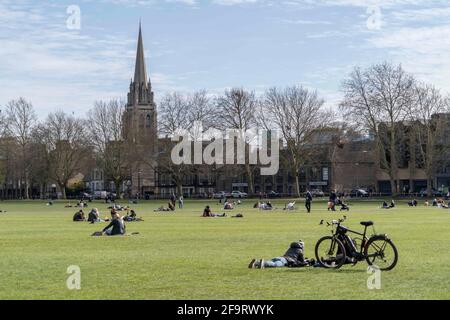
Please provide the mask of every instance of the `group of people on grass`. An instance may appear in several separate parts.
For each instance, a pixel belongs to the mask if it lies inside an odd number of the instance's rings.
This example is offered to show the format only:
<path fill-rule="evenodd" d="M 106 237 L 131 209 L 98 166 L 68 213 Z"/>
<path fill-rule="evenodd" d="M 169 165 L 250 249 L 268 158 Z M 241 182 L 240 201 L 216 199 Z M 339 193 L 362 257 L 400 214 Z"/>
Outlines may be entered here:
<path fill-rule="evenodd" d="M 110 214 L 110 218 L 106 218 L 102 219 L 100 216 L 100 212 L 97 208 L 93 208 L 88 214 L 87 219 L 83 210 L 81 209 L 74 214 L 73 219 L 74 222 L 90 222 L 91 224 L 105 222 L 109 222 L 109 224 L 100 232 L 95 233 L 94 235 L 125 235 L 125 222 L 136 222 L 143 221 L 143 219 L 138 217 L 135 211 L 131 209 L 126 210 L 126 215 L 122 216 L 119 213 L 115 208 L 111 208 Z"/>

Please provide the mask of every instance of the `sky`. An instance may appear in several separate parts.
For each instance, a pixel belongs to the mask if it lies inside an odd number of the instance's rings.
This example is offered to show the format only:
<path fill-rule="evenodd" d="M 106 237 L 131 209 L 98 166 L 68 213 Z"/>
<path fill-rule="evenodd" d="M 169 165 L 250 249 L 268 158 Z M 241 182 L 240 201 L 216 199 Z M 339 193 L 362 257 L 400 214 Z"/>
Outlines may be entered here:
<path fill-rule="evenodd" d="M 432 83 L 446 93 L 450 92 L 450 0 L 280 0 L 49 0 L 45 1 L 25 0 L 0 0 L 0 110 L 10 100 L 23 97 L 32 102 L 40 117 L 59 109 L 82 116 L 91 108 L 96 100 L 115 98 L 125 98 L 134 69 L 139 22 L 141 19 L 147 66 L 157 100 L 170 91 L 187 93 L 202 89 L 216 95 L 231 87 L 244 87 L 259 93 L 272 86 L 302 85 L 317 90 L 330 107 L 337 106 L 341 97 L 341 84 L 355 66 L 367 66 L 385 61 L 402 64 L 406 70 L 416 75 L 418 79 Z"/>

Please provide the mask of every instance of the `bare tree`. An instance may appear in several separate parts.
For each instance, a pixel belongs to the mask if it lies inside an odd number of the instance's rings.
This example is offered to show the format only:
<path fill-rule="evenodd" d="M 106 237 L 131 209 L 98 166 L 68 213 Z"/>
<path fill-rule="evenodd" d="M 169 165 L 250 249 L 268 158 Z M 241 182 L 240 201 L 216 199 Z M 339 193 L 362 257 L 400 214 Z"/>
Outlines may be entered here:
<path fill-rule="evenodd" d="M 242 88 L 234 88 L 225 91 L 224 95 L 217 98 L 217 111 L 220 115 L 220 121 L 215 125 L 220 129 L 224 130 L 229 129 L 234 129 L 239 131 L 241 135 L 240 140 L 245 141 L 244 133 L 252 129 L 256 129 L 256 115 L 258 108 L 258 101 L 254 92 L 247 91 Z M 249 161 L 245 161 L 245 171 L 247 178 L 248 188 L 250 193 L 254 193 L 253 169 Z M 251 146 L 247 140 L 246 143 L 247 154 L 249 154 Z"/>
<path fill-rule="evenodd" d="M 89 141 L 85 132 L 84 125 L 84 120 L 70 116 L 61 111 L 49 115 L 44 123 L 40 124 L 36 132 L 38 139 L 45 145 L 46 149 L 45 155 L 48 165 L 50 178 L 54 180 L 58 185 L 64 199 L 66 198 L 66 190 L 69 180 L 75 177 L 75 175 L 81 171 L 89 158 L 90 154 Z"/>
<path fill-rule="evenodd" d="M 157 171 L 159 175 L 169 175 L 172 181 L 177 187 L 179 194 L 182 194 L 183 182 L 187 176 L 195 173 L 198 169 L 198 165 L 174 164 L 171 159 L 171 151 L 174 146 L 174 142 L 169 139 L 178 134 L 188 134 L 190 139 L 197 140 L 201 139 L 204 132 L 214 125 L 215 117 L 215 110 L 210 98 L 205 90 L 201 90 L 190 95 L 186 95 L 176 92 L 167 94 L 159 103 L 159 134 L 166 136 L 166 138 L 158 140 L 158 151 L 155 155 L 155 158 L 147 159 L 143 159 Z M 201 124 L 202 126 L 195 126 Z"/>
<path fill-rule="evenodd" d="M 439 89 L 427 84 L 419 83 L 414 87 L 414 104 L 410 111 L 410 118 L 413 124 L 414 139 L 411 144 L 414 149 L 418 154 L 416 158 L 422 164 L 427 176 L 427 192 L 430 196 L 433 183 L 437 169 L 438 163 L 443 160 L 442 156 L 446 154 L 450 146 L 450 142 L 444 142 L 449 140 L 441 138 L 445 136 L 445 129 L 448 124 L 448 119 L 444 119 L 442 115 L 449 111 L 447 102 L 441 93 Z"/>
<path fill-rule="evenodd" d="M 345 96 L 340 106 L 347 118 L 352 120 L 374 136 L 379 150 L 379 155 L 377 162 L 381 168 L 385 169 L 390 178 L 392 193 L 399 192 L 397 136 L 399 126 L 407 117 L 409 109 L 413 102 L 413 91 L 415 80 L 413 76 L 405 72 L 401 65 L 393 65 L 385 62 L 363 70 L 357 67 L 343 83 L 343 89 Z"/>
<path fill-rule="evenodd" d="M 25 182 L 24 196 L 27 200 L 29 198 L 30 180 L 30 169 L 31 161 L 29 149 L 32 138 L 32 132 L 36 123 L 36 115 L 32 104 L 23 98 L 18 98 L 20 99 L 10 101 L 6 106 L 6 128 L 7 134 L 16 140 L 18 147 L 16 159 L 17 160 L 20 172 L 20 180 Z"/>
<path fill-rule="evenodd" d="M 314 139 L 329 123 L 330 118 L 329 113 L 323 109 L 324 101 L 316 91 L 311 91 L 301 86 L 294 86 L 283 89 L 271 88 L 266 91 L 260 112 L 261 116 L 259 116 L 260 121 L 266 128 L 279 130 L 286 146 L 286 150 L 282 154 L 284 159 L 282 161 L 289 169 L 295 180 L 296 194 L 300 197 L 300 182 L 299 180 L 300 168 L 313 159 L 312 155 L 316 153 L 317 149 L 313 147 Z"/>
<path fill-rule="evenodd" d="M 96 152 L 97 162 L 103 170 L 106 179 L 114 183 L 116 192 L 120 198 L 120 189 L 122 184 L 128 176 L 128 164 L 127 149 L 123 139 L 122 131 L 123 129 L 123 115 L 126 105 L 124 101 L 114 99 L 107 102 L 101 101 L 97 101 L 92 109 L 88 113 L 87 126 L 91 142 Z"/>

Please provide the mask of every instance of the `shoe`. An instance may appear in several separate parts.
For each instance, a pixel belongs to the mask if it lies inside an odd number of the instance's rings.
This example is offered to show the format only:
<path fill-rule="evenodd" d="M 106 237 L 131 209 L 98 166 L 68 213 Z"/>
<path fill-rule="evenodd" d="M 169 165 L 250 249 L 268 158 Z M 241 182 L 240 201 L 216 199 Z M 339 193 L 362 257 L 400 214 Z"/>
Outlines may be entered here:
<path fill-rule="evenodd" d="M 264 264 L 264 259 L 261 259 L 259 262 L 259 268 L 261 269 L 265 269 Z"/>
<path fill-rule="evenodd" d="M 254 269 L 255 267 L 256 259 L 252 259 L 252 260 L 248 266 L 249 269 Z"/>

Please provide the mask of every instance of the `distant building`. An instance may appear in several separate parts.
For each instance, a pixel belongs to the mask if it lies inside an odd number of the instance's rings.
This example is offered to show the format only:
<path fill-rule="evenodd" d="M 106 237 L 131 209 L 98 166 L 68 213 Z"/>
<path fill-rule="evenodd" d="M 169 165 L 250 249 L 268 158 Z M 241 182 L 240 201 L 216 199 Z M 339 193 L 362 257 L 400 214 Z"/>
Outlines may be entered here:
<path fill-rule="evenodd" d="M 124 123 L 123 134 L 126 144 L 131 146 L 130 154 L 136 158 L 130 167 L 130 177 L 123 183 L 122 190 L 114 190 L 114 184 L 106 181 L 101 170 L 96 169 L 86 177 L 87 187 L 93 192 L 103 191 L 122 192 L 126 195 L 146 197 L 155 196 L 167 197 L 174 193 L 178 193 L 173 176 L 163 163 L 157 163 L 155 155 L 161 152 L 161 146 L 171 144 L 170 139 L 158 137 L 157 111 L 151 82 L 147 74 L 141 26 L 138 38 L 134 76 L 130 84 L 127 99 L 127 106 L 123 116 Z M 391 193 L 390 177 L 381 168 L 377 158 L 375 142 L 369 137 L 357 137 L 348 141 L 339 141 L 339 131 L 336 127 L 318 132 L 310 146 L 318 152 L 313 161 L 299 168 L 300 192 L 315 189 L 327 192 L 333 189 L 348 192 L 360 188 L 375 192 Z M 243 166 L 234 165 L 220 166 L 210 166 L 204 165 L 188 169 L 182 177 L 183 192 L 184 196 L 206 196 L 216 192 L 238 190 L 244 192 L 250 191 Z M 401 128 L 403 135 L 399 142 L 400 157 L 399 161 L 398 184 L 403 192 L 419 192 L 427 186 L 426 174 L 414 154 L 414 144 L 411 139 L 408 124 L 402 124 Z M 255 194 L 274 191 L 284 195 L 295 195 L 295 178 L 281 161 L 279 173 L 274 176 L 261 176 L 255 165 L 253 181 Z M 444 152 L 433 183 L 436 189 L 450 186 L 450 166 L 448 153 Z M 448 121 L 447 131 L 442 138 L 442 144 L 448 144 L 450 133 L 450 114 L 434 115 Z M 285 148 L 280 153 L 287 152 Z M 171 161 L 167 158 L 163 161 Z"/>

